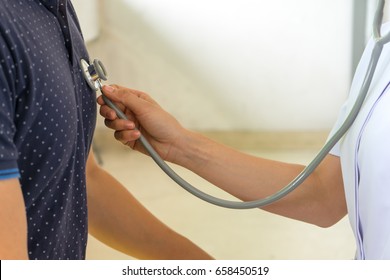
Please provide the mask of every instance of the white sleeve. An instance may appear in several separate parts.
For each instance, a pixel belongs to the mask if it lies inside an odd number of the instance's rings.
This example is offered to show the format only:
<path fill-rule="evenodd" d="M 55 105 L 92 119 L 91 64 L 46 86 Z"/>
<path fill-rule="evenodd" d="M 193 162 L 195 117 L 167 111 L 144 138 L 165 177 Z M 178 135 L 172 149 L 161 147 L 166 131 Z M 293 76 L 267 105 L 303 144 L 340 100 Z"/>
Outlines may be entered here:
<path fill-rule="evenodd" d="M 337 119 L 328 137 L 328 141 L 332 135 L 334 135 L 337 130 L 341 127 L 351 110 L 360 92 L 364 78 L 366 74 L 371 55 L 374 44 L 372 37 L 367 44 L 363 54 L 357 68 L 352 82 L 350 91 L 347 99 L 341 108 Z M 329 153 L 336 156 L 340 156 L 340 140 L 331 150 Z M 389 29 L 390 25 L 387 25 Z"/>

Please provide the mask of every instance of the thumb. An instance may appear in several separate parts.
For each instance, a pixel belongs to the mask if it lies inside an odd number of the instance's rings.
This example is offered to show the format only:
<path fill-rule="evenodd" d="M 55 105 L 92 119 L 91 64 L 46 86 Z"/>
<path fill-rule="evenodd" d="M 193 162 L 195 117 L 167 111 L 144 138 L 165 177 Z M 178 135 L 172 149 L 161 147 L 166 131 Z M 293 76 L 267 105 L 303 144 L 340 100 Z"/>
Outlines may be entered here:
<path fill-rule="evenodd" d="M 105 96 L 113 102 L 121 103 L 123 105 L 132 112 L 136 115 L 144 113 L 145 106 L 151 105 L 143 98 L 144 93 L 134 90 L 126 88 L 115 86 L 108 86 L 104 85 L 102 90 Z"/>

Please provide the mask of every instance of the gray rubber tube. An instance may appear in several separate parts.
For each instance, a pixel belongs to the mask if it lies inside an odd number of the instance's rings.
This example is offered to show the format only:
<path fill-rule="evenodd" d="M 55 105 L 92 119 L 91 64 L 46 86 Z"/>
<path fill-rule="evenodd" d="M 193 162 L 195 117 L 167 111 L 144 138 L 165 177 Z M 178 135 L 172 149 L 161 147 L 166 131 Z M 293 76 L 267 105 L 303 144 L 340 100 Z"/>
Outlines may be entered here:
<path fill-rule="evenodd" d="M 262 207 L 275 202 L 284 197 L 298 187 L 303 181 L 309 177 L 322 161 L 327 156 L 329 152 L 348 130 L 351 126 L 359 113 L 369 90 L 384 44 L 390 40 L 390 33 L 382 38 L 380 34 L 380 28 L 382 21 L 383 14 L 384 0 L 380 0 L 378 6 L 375 16 L 374 23 L 374 35 L 375 43 L 366 74 L 357 99 L 351 111 L 342 125 L 336 133 L 328 140 L 324 146 L 315 157 L 299 175 L 287 185 L 279 191 L 272 195 L 262 199 L 251 201 L 231 201 L 218 198 L 210 195 L 196 188 L 182 178 L 169 166 L 161 158 L 144 136 L 140 136 L 139 140 L 158 166 L 175 182 L 190 193 L 199 198 L 209 203 L 226 208 L 237 209 L 249 209 Z M 103 95 L 105 103 L 114 110 L 119 118 L 124 119 L 128 119 L 110 100 Z"/>

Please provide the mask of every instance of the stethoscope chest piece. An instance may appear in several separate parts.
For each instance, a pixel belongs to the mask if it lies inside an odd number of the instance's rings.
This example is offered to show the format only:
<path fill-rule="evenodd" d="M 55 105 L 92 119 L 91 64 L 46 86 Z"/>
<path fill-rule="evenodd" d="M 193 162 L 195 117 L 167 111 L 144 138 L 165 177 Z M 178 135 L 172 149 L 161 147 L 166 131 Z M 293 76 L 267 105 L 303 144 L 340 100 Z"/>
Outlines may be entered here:
<path fill-rule="evenodd" d="M 94 91 L 98 91 L 102 87 L 101 80 L 107 81 L 107 73 L 105 68 L 103 64 L 100 60 L 96 59 L 94 60 L 92 64 L 90 64 L 82 58 L 80 62 L 81 63 L 81 67 L 83 75 L 85 79 L 88 84 Z"/>

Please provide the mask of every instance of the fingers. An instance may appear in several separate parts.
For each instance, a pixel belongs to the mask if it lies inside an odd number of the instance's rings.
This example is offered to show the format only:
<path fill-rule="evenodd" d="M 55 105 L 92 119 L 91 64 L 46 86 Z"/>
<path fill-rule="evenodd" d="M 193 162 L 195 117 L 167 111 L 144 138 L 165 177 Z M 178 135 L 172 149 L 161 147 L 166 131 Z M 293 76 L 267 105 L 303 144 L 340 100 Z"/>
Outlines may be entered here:
<path fill-rule="evenodd" d="M 118 117 L 116 113 L 113 109 L 106 105 L 105 99 L 104 97 L 105 95 L 109 100 L 114 102 L 116 107 L 122 112 L 126 114 L 126 117 L 130 120 L 134 120 L 134 116 L 130 109 L 125 107 L 122 103 L 116 101 L 118 99 L 112 96 L 108 96 L 104 93 L 104 96 L 103 95 L 99 96 L 97 100 L 97 104 L 101 105 L 100 110 L 100 115 L 107 119 L 112 120 L 116 119 Z M 104 88 L 103 92 L 106 92 L 110 94 L 110 93 L 114 93 L 115 90 L 118 89 L 118 86 L 104 86 Z M 115 94 L 117 94 L 116 91 Z"/>
<path fill-rule="evenodd" d="M 122 95 L 122 98 L 126 99 L 126 95 L 127 96 L 131 94 L 139 98 L 140 99 L 148 102 L 155 105 L 158 105 L 156 101 L 155 101 L 146 93 L 138 90 L 126 88 L 127 87 L 122 87 L 117 85 L 113 85 L 111 86 L 114 90 L 113 92 L 108 86 L 107 90 L 111 91 L 112 93 Z"/>
<path fill-rule="evenodd" d="M 125 144 L 130 141 L 134 141 L 138 139 L 140 135 L 139 131 L 136 129 L 136 125 L 132 114 L 127 114 L 128 120 L 118 118 L 115 111 L 105 104 L 105 103 L 101 95 L 97 101 L 101 105 L 100 110 L 100 115 L 105 118 L 104 123 L 105 121 L 105 126 L 116 131 L 115 138 Z M 126 135 L 125 140 L 121 141 L 120 136 L 123 131 L 130 131 Z"/>
<path fill-rule="evenodd" d="M 134 149 L 137 146 L 136 141 L 141 136 L 141 132 L 136 127 L 143 121 L 150 118 L 144 117 L 152 115 L 151 112 L 155 112 L 155 108 L 161 108 L 150 96 L 143 92 L 122 87 L 115 85 L 110 86 L 103 86 L 102 91 L 105 97 L 106 97 L 116 105 L 126 116 L 127 120 L 119 119 L 115 111 L 106 104 L 103 97 L 101 95 L 97 100 L 98 104 L 101 105 L 99 114 L 105 118 L 105 125 L 109 128 L 115 131 L 114 137 L 122 143 L 129 146 Z"/>
<path fill-rule="evenodd" d="M 111 120 L 115 120 L 117 117 L 116 112 L 108 106 L 103 104 L 98 103 L 101 105 L 101 106 L 99 111 L 100 115 L 106 119 Z"/>
<path fill-rule="evenodd" d="M 156 106 L 157 104 L 150 96 L 143 92 L 131 89 L 121 87 L 117 86 L 104 86 L 102 90 L 103 90 L 104 95 L 112 101 L 118 103 L 122 104 L 124 107 L 132 112 L 136 115 L 142 114 L 152 106 Z M 101 98 L 99 102 L 105 102 Z"/>
<path fill-rule="evenodd" d="M 134 148 L 135 143 L 139 138 L 141 134 L 140 131 L 136 130 L 126 130 L 122 131 L 115 131 L 114 135 L 115 139 L 122 143 L 123 144 L 130 146 L 132 148 Z"/>
<path fill-rule="evenodd" d="M 105 124 L 107 127 L 116 131 L 130 130 L 134 130 L 136 127 L 135 123 L 131 121 L 127 120 L 120 119 L 110 120 L 106 118 L 105 120 Z"/>
<path fill-rule="evenodd" d="M 105 119 L 105 126 L 115 131 L 114 135 L 115 139 L 122 143 L 123 144 L 128 146 L 134 149 L 136 142 L 139 138 L 141 136 L 141 132 L 137 129 L 135 123 L 131 121 L 127 120 L 119 119 L 111 120 Z"/>

